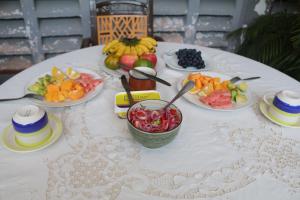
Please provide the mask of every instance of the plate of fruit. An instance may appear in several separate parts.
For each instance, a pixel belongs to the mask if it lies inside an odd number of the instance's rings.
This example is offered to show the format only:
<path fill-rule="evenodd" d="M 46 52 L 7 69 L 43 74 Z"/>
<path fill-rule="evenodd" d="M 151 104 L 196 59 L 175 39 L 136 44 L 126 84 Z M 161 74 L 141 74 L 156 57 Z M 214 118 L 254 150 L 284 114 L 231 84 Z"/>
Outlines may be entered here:
<path fill-rule="evenodd" d="M 88 69 L 84 68 L 75 67 L 61 68 L 53 67 L 51 71 L 40 75 L 27 84 L 25 88 L 25 93 L 34 93 L 43 97 L 40 99 L 31 99 L 36 103 L 43 106 L 52 107 L 60 107 L 71 106 L 83 103 L 91 99 L 97 95 L 102 89 L 104 84 L 104 80 L 101 76 L 94 72 Z"/>
<path fill-rule="evenodd" d="M 100 61 L 100 65 L 103 66 L 103 70 L 108 73 L 114 75 L 121 75 L 126 74 L 131 69 L 135 67 L 147 67 L 154 68 L 157 72 L 159 66 L 164 66 L 163 61 L 157 57 L 155 53 L 157 44 L 156 40 L 150 37 L 143 37 L 139 39 L 135 38 L 129 39 L 131 38 L 123 38 L 116 40 L 114 40 L 104 46 L 101 52 L 107 56 L 105 57 L 101 56 Z"/>
<path fill-rule="evenodd" d="M 200 107 L 212 110 L 227 111 L 232 111 L 243 108 L 247 107 L 252 104 L 252 96 L 251 92 L 248 88 L 247 82 L 238 82 L 235 84 L 229 81 L 232 77 L 227 75 L 215 72 L 209 71 L 205 71 L 201 72 L 192 72 L 183 78 L 179 80 L 176 88 L 181 89 L 186 82 L 190 80 L 195 83 L 195 87 L 185 94 L 184 97 L 190 102 Z"/>
<path fill-rule="evenodd" d="M 183 71 L 189 71 L 191 72 L 196 71 L 200 71 L 211 70 L 213 65 L 214 65 L 209 57 L 201 52 L 200 50 L 194 49 L 189 49 L 186 48 L 182 49 L 174 49 L 167 52 L 163 55 L 163 58 L 167 66 L 173 69 Z"/>

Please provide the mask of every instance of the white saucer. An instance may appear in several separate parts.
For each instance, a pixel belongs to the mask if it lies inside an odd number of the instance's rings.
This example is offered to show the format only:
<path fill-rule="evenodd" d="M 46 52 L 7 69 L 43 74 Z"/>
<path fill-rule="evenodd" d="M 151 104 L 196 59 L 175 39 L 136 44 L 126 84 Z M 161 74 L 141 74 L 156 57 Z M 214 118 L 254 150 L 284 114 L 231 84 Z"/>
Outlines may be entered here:
<path fill-rule="evenodd" d="M 298 122 L 296 124 L 292 125 L 283 124 L 279 122 L 271 116 L 270 115 L 268 111 L 268 105 L 262 100 L 261 99 L 259 106 L 260 110 L 266 118 L 267 118 L 274 123 L 279 125 L 282 126 L 292 128 L 300 128 L 300 120 L 298 120 Z"/>
<path fill-rule="evenodd" d="M 7 149 L 11 151 L 21 153 L 32 152 L 40 150 L 45 148 L 52 144 L 56 141 L 58 140 L 62 133 L 63 127 L 62 129 L 62 124 L 61 120 L 54 115 L 52 114 L 48 114 L 49 122 L 52 129 L 52 134 L 50 138 L 41 144 L 32 147 L 28 147 L 21 145 L 16 142 L 15 137 L 16 133 L 12 125 L 10 125 L 4 129 L 4 130 L 1 135 L 0 140 L 2 145 Z"/>

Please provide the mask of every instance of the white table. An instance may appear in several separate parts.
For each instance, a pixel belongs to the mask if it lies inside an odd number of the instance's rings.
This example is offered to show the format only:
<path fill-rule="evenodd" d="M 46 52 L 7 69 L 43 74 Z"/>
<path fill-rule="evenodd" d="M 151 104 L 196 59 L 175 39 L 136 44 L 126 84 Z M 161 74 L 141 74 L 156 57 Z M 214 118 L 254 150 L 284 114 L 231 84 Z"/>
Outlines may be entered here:
<path fill-rule="evenodd" d="M 206 110 L 191 104 L 182 98 L 175 103 L 182 111 L 184 118 L 180 132 L 173 142 L 159 149 L 148 149 L 143 147 L 132 138 L 127 129 L 126 121 L 118 118 L 113 112 L 114 95 L 122 90 L 117 79 L 109 79 L 103 91 L 95 98 L 87 103 L 69 108 L 48 110 L 61 118 L 64 124 L 63 134 L 59 141 L 43 150 L 26 154 L 13 153 L 0 146 L 0 199 L 35 199 L 56 199 L 156 199 L 195 199 L 226 200 L 230 199 L 259 200 L 300 199 L 300 130 L 281 127 L 267 120 L 258 110 L 258 103 L 263 94 L 269 91 L 275 92 L 284 89 L 300 90 L 300 83 L 276 70 L 257 62 L 234 54 L 210 48 L 198 47 L 216 63 L 214 70 L 223 73 L 245 77 L 260 75 L 261 79 L 248 83 L 253 91 L 255 103 L 251 107 L 233 112 L 221 112 Z M 86 67 L 99 71 L 99 59 L 102 46 L 96 46 L 55 57 L 38 64 L 18 74 L 0 86 L 0 98 L 18 96 L 24 92 L 24 86 L 33 78 L 55 66 L 73 65 Z M 162 67 L 158 75 L 174 84 L 172 88 L 159 84 L 158 89 L 162 95 L 162 99 L 168 100 L 176 94 L 176 81 L 184 74 Z M 9 125 L 12 115 L 18 107 L 29 103 L 28 99 L 17 101 L 0 103 L 0 130 Z M 158 55 L 170 49 L 196 46 L 171 43 L 158 43 Z"/>

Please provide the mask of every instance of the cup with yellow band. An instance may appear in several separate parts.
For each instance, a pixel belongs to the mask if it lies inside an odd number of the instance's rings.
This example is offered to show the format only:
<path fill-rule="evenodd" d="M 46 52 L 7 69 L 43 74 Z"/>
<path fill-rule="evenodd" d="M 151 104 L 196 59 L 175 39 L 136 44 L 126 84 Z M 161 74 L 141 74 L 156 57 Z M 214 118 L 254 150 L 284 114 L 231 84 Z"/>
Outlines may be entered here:
<path fill-rule="evenodd" d="M 27 105 L 22 107 L 16 111 L 12 118 L 12 124 L 15 131 L 16 132 L 15 137 L 17 143 L 24 146 L 35 146 L 41 144 L 46 141 L 50 138 L 52 133 L 52 129 L 49 124 L 48 121 L 48 117 L 46 111 L 39 107 L 34 105 Z"/>
<path fill-rule="evenodd" d="M 274 95 L 266 94 L 263 99 L 268 106 L 268 112 L 270 117 L 275 121 L 282 124 L 287 125 L 293 125 L 299 122 L 300 118 L 300 94 L 296 92 L 288 90 L 283 90 Z"/>

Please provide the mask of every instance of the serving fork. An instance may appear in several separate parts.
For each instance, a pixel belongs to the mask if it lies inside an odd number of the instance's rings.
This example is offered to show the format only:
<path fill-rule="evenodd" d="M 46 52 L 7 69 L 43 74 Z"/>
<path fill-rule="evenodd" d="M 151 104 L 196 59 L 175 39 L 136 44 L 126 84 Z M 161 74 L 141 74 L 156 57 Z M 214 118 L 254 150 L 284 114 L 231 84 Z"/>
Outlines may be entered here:
<path fill-rule="evenodd" d="M 242 80 L 244 81 L 257 79 L 262 78 L 258 76 L 256 77 L 242 78 L 241 78 L 237 76 L 230 79 L 231 84 L 232 83 L 235 83 Z"/>
<path fill-rule="evenodd" d="M 25 98 L 32 98 L 40 100 L 43 100 L 43 97 L 39 95 L 31 93 L 28 93 L 23 96 L 14 98 L 12 98 L 0 99 L 0 102 L 4 101 L 17 100 Z"/>

